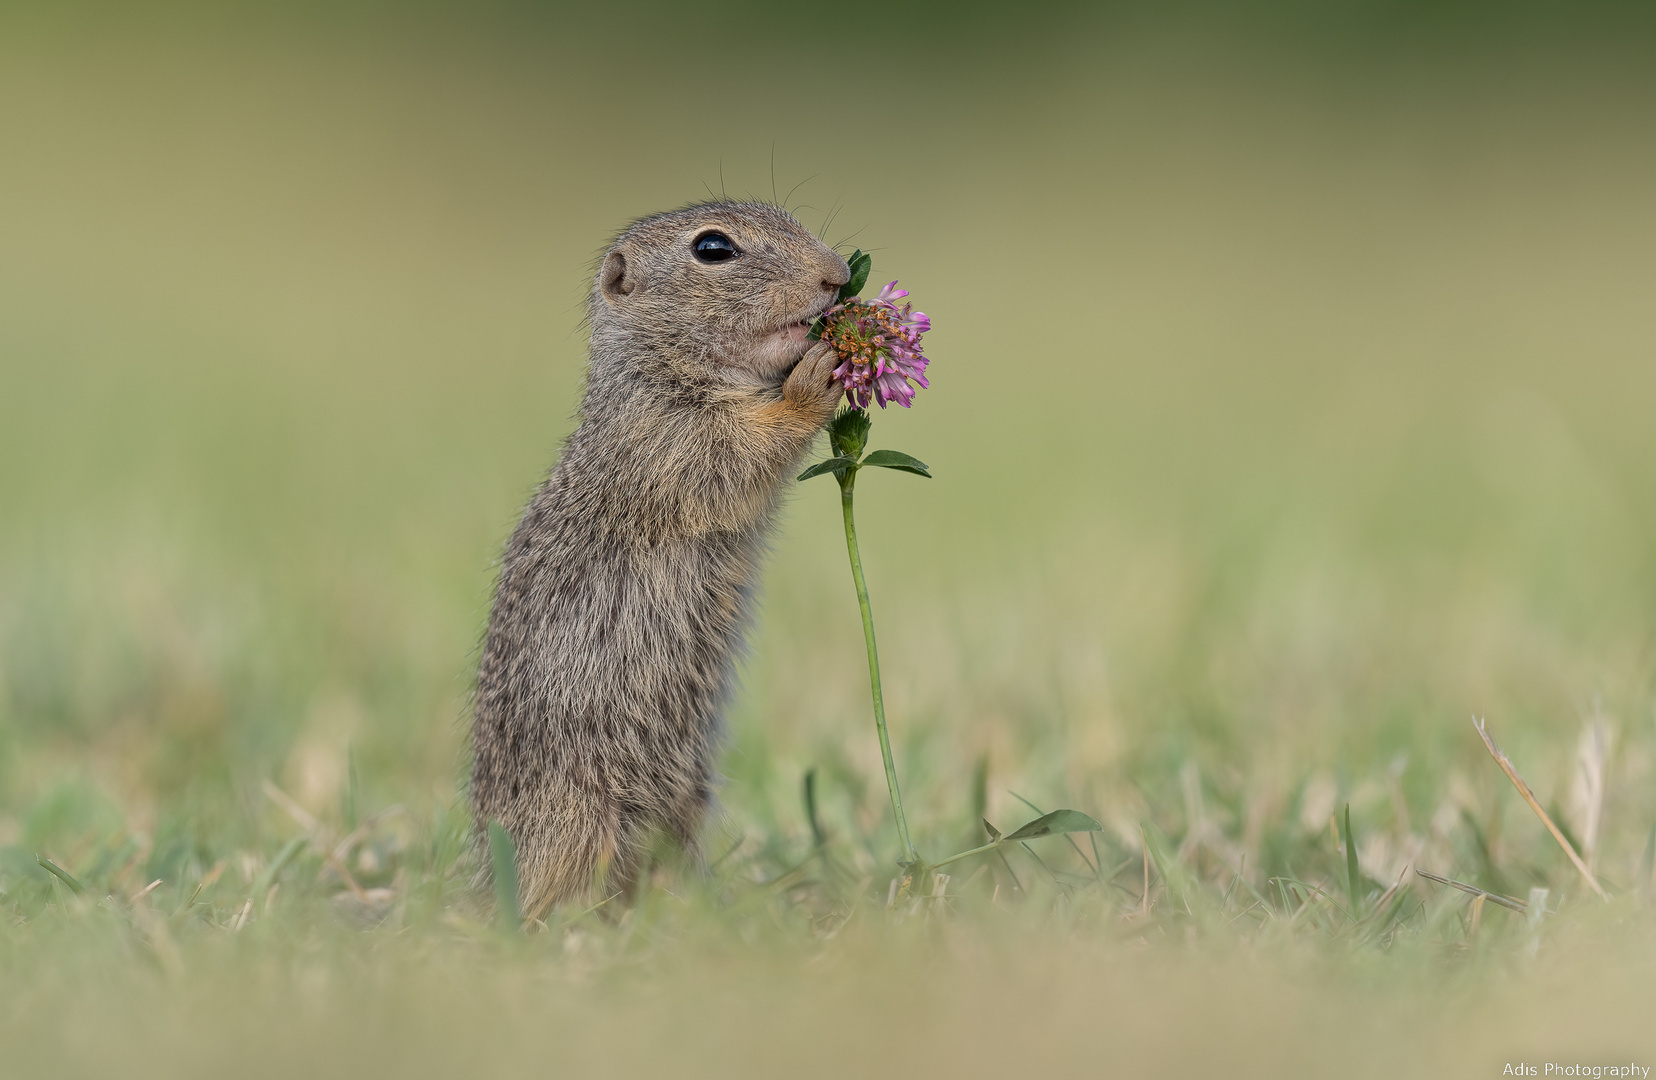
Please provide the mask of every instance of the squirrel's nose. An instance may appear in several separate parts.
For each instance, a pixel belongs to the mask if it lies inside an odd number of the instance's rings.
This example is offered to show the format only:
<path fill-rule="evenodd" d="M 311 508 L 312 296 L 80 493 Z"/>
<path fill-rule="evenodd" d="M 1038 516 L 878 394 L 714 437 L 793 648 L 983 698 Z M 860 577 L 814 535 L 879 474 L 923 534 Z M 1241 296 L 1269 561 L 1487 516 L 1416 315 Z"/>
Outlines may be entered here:
<path fill-rule="evenodd" d="M 824 267 L 822 285 L 826 291 L 837 292 L 839 288 L 848 282 L 850 278 L 850 270 L 844 259 L 835 255 L 830 263 Z"/>

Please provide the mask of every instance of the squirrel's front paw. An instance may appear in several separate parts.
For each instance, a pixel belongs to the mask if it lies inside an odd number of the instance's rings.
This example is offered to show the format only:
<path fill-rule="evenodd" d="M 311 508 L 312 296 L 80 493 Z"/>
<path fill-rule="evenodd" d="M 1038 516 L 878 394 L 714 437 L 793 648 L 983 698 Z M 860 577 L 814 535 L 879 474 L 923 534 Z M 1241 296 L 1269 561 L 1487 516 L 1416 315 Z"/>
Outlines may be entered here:
<path fill-rule="evenodd" d="M 830 377 L 839 363 L 837 353 L 828 342 L 818 342 L 801 358 L 785 381 L 783 387 L 783 399 L 821 425 L 830 419 L 842 396 L 843 388 Z"/>

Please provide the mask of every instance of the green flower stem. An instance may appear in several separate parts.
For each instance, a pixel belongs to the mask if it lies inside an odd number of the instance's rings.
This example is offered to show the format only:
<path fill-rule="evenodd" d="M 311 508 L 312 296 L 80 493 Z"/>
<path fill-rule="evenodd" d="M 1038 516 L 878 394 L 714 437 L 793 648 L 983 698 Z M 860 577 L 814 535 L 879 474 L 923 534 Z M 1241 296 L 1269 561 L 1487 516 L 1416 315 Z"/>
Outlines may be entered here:
<path fill-rule="evenodd" d="M 885 715 L 874 627 L 869 596 L 861 563 L 853 516 L 853 493 L 857 468 L 847 468 L 840 478 L 842 507 L 848 551 L 860 608 L 869 664 L 873 708 L 886 777 L 898 831 L 908 863 L 917 863 L 920 859 L 911 841 L 903 809 Z"/>

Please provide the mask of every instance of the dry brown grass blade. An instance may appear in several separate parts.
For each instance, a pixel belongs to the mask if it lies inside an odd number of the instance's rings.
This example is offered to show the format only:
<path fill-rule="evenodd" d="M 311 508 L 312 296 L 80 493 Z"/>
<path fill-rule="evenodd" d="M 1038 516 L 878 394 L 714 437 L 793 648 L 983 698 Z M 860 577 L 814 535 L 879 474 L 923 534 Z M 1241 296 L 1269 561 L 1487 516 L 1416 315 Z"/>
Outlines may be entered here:
<path fill-rule="evenodd" d="M 1603 899 L 1609 899 L 1607 894 L 1565 836 L 1542 807 L 1527 784 L 1506 755 L 1494 741 L 1482 719 L 1474 717 L 1473 724 L 1493 758 L 1537 816 L 1543 823 L 1589 885 Z"/>
<path fill-rule="evenodd" d="M 930 896 L 924 899 L 930 900 L 930 912 L 935 913 L 947 913 L 947 886 L 950 880 L 950 875 L 939 873 L 934 873 L 933 887 Z"/>
<path fill-rule="evenodd" d="M 1596 853 L 1608 776 L 1611 737 L 1608 724 L 1596 705 L 1594 714 L 1583 726 L 1577 749 L 1577 765 L 1570 793 L 1570 811 L 1575 835 L 1579 838 L 1582 856 L 1589 869 L 1596 868 Z"/>
<path fill-rule="evenodd" d="M 1436 883 L 1449 886 L 1479 898 L 1483 898 L 1511 910 L 1523 912 L 1528 910 L 1526 902 L 1488 892 L 1476 886 L 1416 868 L 1415 872 L 1419 876 Z"/>
<path fill-rule="evenodd" d="M 267 796 L 294 819 L 307 832 L 310 843 L 323 857 L 326 864 L 340 879 L 359 901 L 368 904 L 370 900 L 366 892 L 349 871 L 342 859 L 337 856 L 328 841 L 327 829 L 295 800 L 271 781 L 266 778 L 261 785 Z"/>
<path fill-rule="evenodd" d="M 1366 915 L 1359 919 L 1359 923 L 1365 923 L 1377 915 L 1385 911 L 1390 903 L 1402 886 L 1411 864 L 1406 861 L 1396 879 L 1375 902 Z"/>
<path fill-rule="evenodd" d="M 399 803 L 367 816 L 357 828 L 341 839 L 333 849 L 333 858 L 342 862 L 348 858 L 357 845 L 363 842 L 382 821 L 401 815 L 405 810 Z"/>
<path fill-rule="evenodd" d="M 143 888 L 132 895 L 128 902 L 131 905 L 136 905 L 138 901 L 142 899 L 163 883 L 161 878 L 157 878 Z"/>
<path fill-rule="evenodd" d="M 262 781 L 262 788 L 266 795 L 300 825 L 308 833 L 313 835 L 322 831 L 319 822 L 293 798 L 267 778 Z"/>
<path fill-rule="evenodd" d="M 1141 826 L 1141 849 L 1143 860 L 1143 891 L 1141 896 L 1140 915 L 1147 916 L 1149 912 L 1150 894 L 1150 859 L 1148 843 L 1143 830 Z"/>
<path fill-rule="evenodd" d="M 181 954 L 169 931 L 167 918 L 148 904 L 133 908 L 134 923 L 143 934 L 152 950 L 160 967 L 170 977 L 177 978 L 184 974 L 184 966 Z"/>

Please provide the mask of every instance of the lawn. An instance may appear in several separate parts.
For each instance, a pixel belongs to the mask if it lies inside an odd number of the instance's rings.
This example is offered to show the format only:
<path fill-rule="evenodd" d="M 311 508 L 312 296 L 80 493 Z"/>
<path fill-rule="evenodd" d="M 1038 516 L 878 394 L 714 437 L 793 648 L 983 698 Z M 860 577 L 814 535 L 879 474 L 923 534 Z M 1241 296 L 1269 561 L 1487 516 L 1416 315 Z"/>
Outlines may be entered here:
<path fill-rule="evenodd" d="M 1033 25 L 986 6 L 893 8 L 897 39 L 862 43 L 734 4 L 704 22 L 674 9 L 578 16 L 501 3 L 469 11 L 162 5 L 0 12 L 0 1073 L 11 1075 L 1054 1075 L 1499 1076 L 1508 1065 L 1656 1066 L 1650 1023 L 1656 797 L 1656 208 L 1646 16 L 1603 5 L 1551 16 L 1283 5 L 1182 21 L 1060 7 Z M 776 198 L 843 250 L 859 245 L 931 315 L 932 390 L 875 418 L 872 443 L 923 458 L 935 479 L 869 470 L 859 481 L 858 516 L 909 823 L 932 862 L 1061 805 L 1093 815 L 1104 830 L 960 861 L 902 894 L 835 488 L 815 479 L 789 497 L 735 703 L 707 874 L 662 859 L 633 908 L 558 912 L 526 934 L 494 922 L 467 889 L 466 704 L 501 544 L 574 420 L 585 350 L 579 311 L 596 255 L 629 218 L 713 193 Z M 1481 717 L 1608 897 L 1601 900 L 1485 749 L 1472 720 Z"/>

